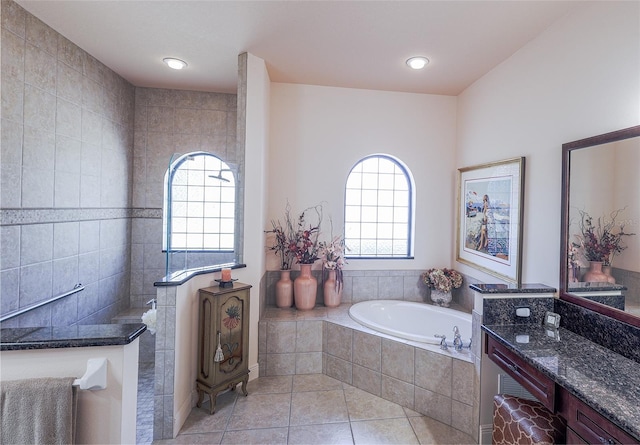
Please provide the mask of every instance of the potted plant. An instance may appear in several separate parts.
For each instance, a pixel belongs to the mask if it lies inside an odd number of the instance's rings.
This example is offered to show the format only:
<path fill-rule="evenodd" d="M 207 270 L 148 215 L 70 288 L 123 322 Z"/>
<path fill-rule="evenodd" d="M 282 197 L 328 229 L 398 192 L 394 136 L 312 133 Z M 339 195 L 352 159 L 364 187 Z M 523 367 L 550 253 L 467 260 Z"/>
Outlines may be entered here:
<path fill-rule="evenodd" d="M 294 297 L 296 308 L 300 310 L 307 310 L 312 309 L 315 305 L 317 290 L 317 279 L 312 275 L 311 271 L 312 265 L 319 259 L 319 243 L 318 238 L 320 234 L 320 227 L 322 219 L 322 205 L 307 208 L 298 216 L 296 227 L 292 232 L 292 237 L 289 244 L 289 249 L 293 254 L 297 263 L 300 265 L 300 274 L 294 281 Z M 315 211 L 315 221 L 311 223 L 307 222 L 307 214 L 312 211 Z"/>
<path fill-rule="evenodd" d="M 342 270 L 345 263 L 344 257 L 345 247 L 344 238 L 341 236 L 335 236 L 328 242 L 320 242 L 320 253 L 323 265 L 323 294 L 325 307 L 336 307 L 340 305 L 342 296 L 343 284 L 343 275 Z"/>
<path fill-rule="evenodd" d="M 612 262 L 614 257 L 624 251 L 627 247 L 622 240 L 624 236 L 631 236 L 635 233 L 626 233 L 624 230 L 624 223 L 616 224 L 616 219 L 620 213 L 624 210 L 624 208 L 611 212 L 609 221 L 604 217 L 599 217 L 594 225 L 593 219 L 586 211 L 579 210 L 581 218 L 580 223 L 580 227 L 581 235 L 578 235 L 579 242 L 576 246 L 582 247 L 584 256 L 589 263 L 589 269 L 584 275 L 583 280 L 589 282 L 606 282 L 615 283 L 615 279 L 609 274 L 603 272 L 603 266 L 610 268 Z"/>
<path fill-rule="evenodd" d="M 290 245 L 293 234 L 293 228 L 291 224 L 289 205 L 287 204 L 285 211 L 285 223 L 284 227 L 279 220 L 271 220 L 272 229 L 265 232 L 273 235 L 273 244 L 267 248 L 272 251 L 279 257 L 280 267 L 280 278 L 276 284 L 275 292 L 276 298 L 276 305 L 280 308 L 288 308 L 292 306 L 293 302 L 293 283 L 290 276 L 291 267 L 295 258 L 294 252 L 290 249 Z"/>
<path fill-rule="evenodd" d="M 451 293 L 452 289 L 460 288 L 463 282 L 462 274 L 452 269 L 446 268 L 431 268 L 421 275 L 422 282 L 431 290 L 431 300 L 442 306 L 448 307 L 452 299 Z"/>

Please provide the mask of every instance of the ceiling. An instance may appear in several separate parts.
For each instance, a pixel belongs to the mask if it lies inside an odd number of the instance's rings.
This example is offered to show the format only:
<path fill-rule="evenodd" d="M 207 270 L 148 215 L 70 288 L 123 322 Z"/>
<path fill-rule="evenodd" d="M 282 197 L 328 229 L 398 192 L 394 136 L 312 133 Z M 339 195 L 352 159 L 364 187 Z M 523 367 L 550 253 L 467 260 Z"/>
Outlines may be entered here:
<path fill-rule="evenodd" d="M 223 92 L 236 92 L 238 54 L 248 52 L 265 60 L 271 81 L 430 94 L 456 95 L 510 56 L 571 10 L 583 6 L 586 2 L 570 1 L 288 1 L 141 0 L 127 1 L 103 0 L 16 0 L 20 5 L 136 86 Z M 404 61 L 414 55 L 426 55 L 432 62 L 422 71 L 409 70 Z M 181 71 L 170 70 L 162 62 L 163 57 L 176 57 L 187 61 L 188 67 Z"/>

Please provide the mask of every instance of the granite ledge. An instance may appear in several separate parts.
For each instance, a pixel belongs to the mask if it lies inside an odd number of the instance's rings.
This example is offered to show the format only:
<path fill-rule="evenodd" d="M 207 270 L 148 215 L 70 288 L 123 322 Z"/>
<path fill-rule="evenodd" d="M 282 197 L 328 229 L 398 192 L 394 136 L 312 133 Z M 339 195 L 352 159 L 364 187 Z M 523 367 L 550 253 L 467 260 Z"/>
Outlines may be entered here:
<path fill-rule="evenodd" d="M 637 371 L 637 363 L 572 332 L 563 328 L 559 328 L 556 335 L 550 336 L 542 325 L 483 325 L 482 329 L 516 354 L 609 420 L 640 441 L 640 382 L 640 375 Z M 521 343 L 516 340 L 526 335 L 527 343 Z"/>
<path fill-rule="evenodd" d="M 197 268 L 176 271 L 162 278 L 161 280 L 154 283 L 154 287 L 163 287 L 180 286 L 195 276 L 205 274 L 216 272 L 220 272 L 224 268 L 237 269 L 246 267 L 246 264 L 234 263 L 226 263 L 224 264 L 220 264 Z"/>
<path fill-rule="evenodd" d="M 13 328 L 0 328 L 1 339 L 0 346 L 0 351 L 32 350 L 39 349 L 65 348 L 124 345 L 131 343 L 147 329 L 146 325 L 141 323 L 119 324 L 83 325 L 56 327 L 35 327 Z"/>
<path fill-rule="evenodd" d="M 536 283 L 516 285 L 517 284 L 472 284 L 468 287 L 477 292 L 483 294 L 526 294 L 549 293 L 555 293 L 558 289 L 542 284 Z"/>

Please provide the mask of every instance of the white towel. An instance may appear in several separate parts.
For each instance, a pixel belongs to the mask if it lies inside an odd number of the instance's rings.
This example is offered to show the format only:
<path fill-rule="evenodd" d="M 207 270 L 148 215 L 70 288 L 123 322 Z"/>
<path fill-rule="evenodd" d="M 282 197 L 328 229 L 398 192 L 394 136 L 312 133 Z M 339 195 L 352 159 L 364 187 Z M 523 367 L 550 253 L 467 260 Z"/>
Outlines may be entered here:
<path fill-rule="evenodd" d="M 2 444 L 75 444 L 75 428 L 77 399 L 76 388 L 72 386 L 74 378 L 42 378 L 0 382 L 1 389 L 0 393 L 1 437 Z"/>

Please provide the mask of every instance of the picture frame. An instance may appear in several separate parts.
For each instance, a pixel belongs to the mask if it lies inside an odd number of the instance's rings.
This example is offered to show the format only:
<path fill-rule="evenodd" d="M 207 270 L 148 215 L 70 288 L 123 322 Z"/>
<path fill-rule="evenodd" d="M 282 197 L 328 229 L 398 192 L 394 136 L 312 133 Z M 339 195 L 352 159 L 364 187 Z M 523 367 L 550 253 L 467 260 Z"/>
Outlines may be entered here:
<path fill-rule="evenodd" d="M 521 277 L 524 195 L 525 157 L 519 157 L 458 169 L 457 225 L 456 246 L 456 260 L 510 283 L 521 285 Z"/>

